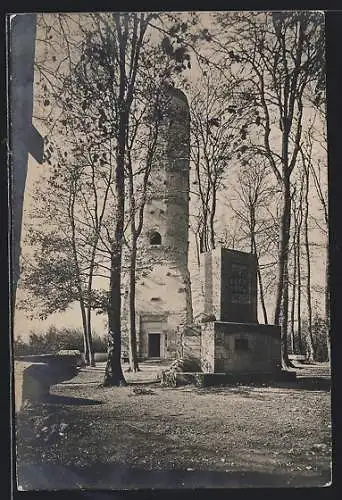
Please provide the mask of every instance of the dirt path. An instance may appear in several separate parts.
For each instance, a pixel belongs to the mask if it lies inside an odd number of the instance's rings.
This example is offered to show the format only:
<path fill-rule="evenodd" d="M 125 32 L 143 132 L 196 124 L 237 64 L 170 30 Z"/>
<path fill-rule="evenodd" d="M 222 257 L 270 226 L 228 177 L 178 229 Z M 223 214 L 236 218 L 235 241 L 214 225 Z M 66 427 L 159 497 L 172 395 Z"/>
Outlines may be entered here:
<path fill-rule="evenodd" d="M 299 370 L 298 383 L 256 387 L 246 386 L 207 388 L 181 387 L 176 389 L 162 388 L 155 381 L 159 366 L 144 363 L 139 374 L 127 374 L 127 380 L 134 384 L 121 388 L 104 388 L 99 386 L 103 379 L 104 366 L 84 369 L 73 380 L 54 387 L 49 401 L 37 408 L 26 409 L 18 422 L 18 471 L 23 489 L 34 486 L 42 488 L 53 487 L 120 488 L 143 487 L 191 487 L 286 486 L 313 486 L 326 484 L 330 478 L 330 407 L 329 374 L 326 365 L 316 365 Z"/>

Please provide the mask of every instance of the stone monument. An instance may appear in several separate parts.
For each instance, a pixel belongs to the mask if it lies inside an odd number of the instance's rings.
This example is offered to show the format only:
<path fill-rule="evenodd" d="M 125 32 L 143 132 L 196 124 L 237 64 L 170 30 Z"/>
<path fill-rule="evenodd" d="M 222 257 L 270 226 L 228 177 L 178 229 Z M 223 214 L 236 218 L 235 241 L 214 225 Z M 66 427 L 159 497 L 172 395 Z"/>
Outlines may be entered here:
<path fill-rule="evenodd" d="M 222 248 L 218 248 L 212 251 L 202 254 L 202 275 L 204 294 L 204 312 L 209 320 L 201 325 L 201 367 L 203 372 L 209 374 L 221 374 L 234 376 L 240 378 L 244 376 L 255 377 L 261 376 L 273 377 L 281 372 L 281 361 L 280 326 L 257 324 L 257 283 L 256 279 L 257 265 L 255 256 L 247 253 Z"/>

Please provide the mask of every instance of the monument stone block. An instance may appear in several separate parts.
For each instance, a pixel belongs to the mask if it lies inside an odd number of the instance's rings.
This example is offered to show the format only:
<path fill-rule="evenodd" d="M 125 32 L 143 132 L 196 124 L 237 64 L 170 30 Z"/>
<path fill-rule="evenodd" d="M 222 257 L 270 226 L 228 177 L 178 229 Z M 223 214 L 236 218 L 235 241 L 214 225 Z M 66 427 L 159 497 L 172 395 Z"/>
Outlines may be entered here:
<path fill-rule="evenodd" d="M 257 325 L 252 323 L 248 324 L 221 322 L 211 322 L 206 324 L 202 325 L 202 333 L 201 340 L 202 344 L 201 357 L 201 364 L 203 372 L 208 373 L 253 373 L 272 374 L 276 375 L 279 371 L 281 362 L 280 353 L 280 327 L 273 325 Z"/>
<path fill-rule="evenodd" d="M 215 250 L 202 254 L 202 258 L 201 267 L 204 292 L 204 315 L 215 317 L 216 321 L 221 321 L 243 323 L 257 323 L 257 264 L 255 255 L 243 252 L 218 247 Z"/>

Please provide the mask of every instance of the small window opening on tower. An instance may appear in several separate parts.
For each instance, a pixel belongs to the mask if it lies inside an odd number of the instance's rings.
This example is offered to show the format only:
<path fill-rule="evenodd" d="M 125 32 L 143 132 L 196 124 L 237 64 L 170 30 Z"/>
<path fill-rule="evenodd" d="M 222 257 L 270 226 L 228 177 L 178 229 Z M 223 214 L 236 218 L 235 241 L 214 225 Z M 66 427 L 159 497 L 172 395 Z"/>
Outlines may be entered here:
<path fill-rule="evenodd" d="M 160 233 L 156 232 L 153 232 L 150 237 L 150 244 L 153 245 L 161 245 L 161 237 Z"/>

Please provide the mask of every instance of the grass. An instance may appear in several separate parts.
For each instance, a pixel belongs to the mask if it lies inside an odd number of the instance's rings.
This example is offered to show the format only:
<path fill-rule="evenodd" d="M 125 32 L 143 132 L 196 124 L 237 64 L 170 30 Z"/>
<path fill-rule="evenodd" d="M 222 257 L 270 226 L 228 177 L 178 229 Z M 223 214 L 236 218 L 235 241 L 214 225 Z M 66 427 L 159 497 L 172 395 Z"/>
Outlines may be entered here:
<path fill-rule="evenodd" d="M 143 363 L 138 374 L 127 373 L 128 387 L 104 388 L 100 386 L 103 379 L 104 365 L 99 363 L 96 368 L 85 368 L 72 380 L 53 387 L 49 399 L 44 403 L 26 408 L 17 419 L 17 450 L 18 482 L 23 489 L 83 488 L 116 489 L 151 487 L 171 487 L 310 486 L 325 485 L 330 479 L 331 435 L 329 377 L 327 364 L 306 366 L 299 370 L 297 383 L 285 383 L 269 386 L 245 386 L 202 388 L 187 386 L 174 389 L 161 387 L 155 380 L 159 365 Z"/>

